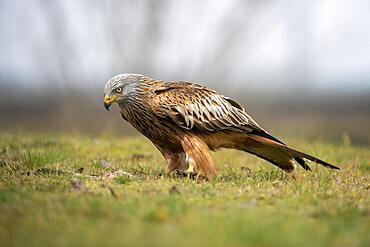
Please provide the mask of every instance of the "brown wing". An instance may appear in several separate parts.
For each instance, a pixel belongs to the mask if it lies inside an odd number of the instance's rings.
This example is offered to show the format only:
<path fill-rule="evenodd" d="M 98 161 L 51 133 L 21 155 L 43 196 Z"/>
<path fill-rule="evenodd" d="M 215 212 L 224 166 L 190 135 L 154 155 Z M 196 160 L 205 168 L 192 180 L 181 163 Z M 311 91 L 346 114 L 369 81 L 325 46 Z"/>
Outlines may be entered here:
<path fill-rule="evenodd" d="M 210 131 L 229 130 L 241 132 L 263 131 L 261 127 L 246 113 L 241 105 L 235 101 L 203 86 L 186 82 L 169 82 L 157 84 L 155 89 L 153 90 L 152 107 L 153 112 L 158 116 L 173 122 L 182 128 L 189 130 L 192 129 L 198 129 L 204 131 Z"/>

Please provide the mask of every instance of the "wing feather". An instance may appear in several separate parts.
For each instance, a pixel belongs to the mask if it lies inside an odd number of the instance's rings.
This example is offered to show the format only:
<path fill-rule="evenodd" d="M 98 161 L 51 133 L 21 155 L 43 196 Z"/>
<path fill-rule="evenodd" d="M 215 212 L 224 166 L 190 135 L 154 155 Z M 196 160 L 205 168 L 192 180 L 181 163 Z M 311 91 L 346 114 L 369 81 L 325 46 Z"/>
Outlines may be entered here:
<path fill-rule="evenodd" d="M 237 102 L 225 96 L 218 94 L 214 91 L 202 86 L 185 82 L 164 82 L 159 85 L 159 89 L 153 89 L 152 110 L 158 117 L 172 121 L 182 128 L 189 130 L 194 129 L 204 130 L 212 132 L 222 130 L 229 130 L 241 132 L 250 132 L 254 130 L 263 130 L 245 111 L 243 107 Z"/>

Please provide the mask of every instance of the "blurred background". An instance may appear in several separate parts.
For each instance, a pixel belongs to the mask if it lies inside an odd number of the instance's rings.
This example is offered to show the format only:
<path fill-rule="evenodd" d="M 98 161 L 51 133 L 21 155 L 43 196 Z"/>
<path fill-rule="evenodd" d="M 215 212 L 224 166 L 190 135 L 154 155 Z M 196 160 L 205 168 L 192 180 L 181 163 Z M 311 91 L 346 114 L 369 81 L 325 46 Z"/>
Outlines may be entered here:
<path fill-rule="evenodd" d="M 302 1 L 274 0 L 223 0 L 194 1 L 94 0 L 56 0 L 52 1 L 36 0 L 0 0 L 0 127 L 2 131 L 26 130 L 52 132 L 69 131 L 96 134 L 117 132 L 122 135 L 137 133 L 128 125 L 123 123 L 118 112 L 106 112 L 102 102 L 104 84 L 113 75 L 125 72 L 134 72 L 165 80 L 186 80 L 205 84 L 243 103 L 250 114 L 264 127 L 282 139 L 287 136 L 299 136 L 314 139 L 338 140 L 359 145 L 369 145 L 370 138 L 370 0 L 320 0 Z"/>

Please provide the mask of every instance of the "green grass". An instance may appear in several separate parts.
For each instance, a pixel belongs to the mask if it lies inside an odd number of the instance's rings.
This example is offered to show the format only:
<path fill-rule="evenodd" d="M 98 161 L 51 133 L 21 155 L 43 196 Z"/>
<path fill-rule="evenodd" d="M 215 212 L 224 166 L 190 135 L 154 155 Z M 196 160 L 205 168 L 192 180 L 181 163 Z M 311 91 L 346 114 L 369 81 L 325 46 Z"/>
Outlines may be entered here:
<path fill-rule="evenodd" d="M 213 154 L 218 167 L 219 176 L 213 181 L 197 180 L 165 175 L 165 162 L 156 149 L 145 139 L 103 136 L 97 138 L 75 135 L 4 134 L 0 135 L 0 246 L 124 246 L 247 246 L 370 246 L 370 147 L 356 147 L 337 143 L 313 142 L 309 143 L 302 140 L 285 140 L 291 145 L 342 167 L 342 171 L 334 171 L 312 164 L 313 172 L 306 172 L 301 169 L 292 174 L 286 174 L 266 162 L 247 154 L 231 150 L 224 150 Z M 133 175 L 107 178 L 105 174 L 121 170 Z M 81 175 L 76 171 L 80 168 L 84 168 Z"/>

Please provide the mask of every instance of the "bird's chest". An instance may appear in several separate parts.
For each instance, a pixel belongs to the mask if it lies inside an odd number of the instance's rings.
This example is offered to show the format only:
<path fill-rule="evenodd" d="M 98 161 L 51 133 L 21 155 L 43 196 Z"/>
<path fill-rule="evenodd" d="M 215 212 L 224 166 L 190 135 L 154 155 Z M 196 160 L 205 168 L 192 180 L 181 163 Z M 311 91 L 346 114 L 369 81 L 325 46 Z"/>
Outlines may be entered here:
<path fill-rule="evenodd" d="M 121 112 L 122 118 L 129 122 L 132 126 L 145 136 L 150 139 L 154 143 L 165 143 L 177 146 L 182 141 L 178 138 L 178 134 L 175 128 L 167 123 L 165 120 L 159 118 L 149 110 L 145 109 L 136 109 L 136 110 L 132 108 L 128 109 L 124 108 L 121 108 Z"/>
<path fill-rule="evenodd" d="M 156 117 L 147 109 L 141 109 L 137 107 L 134 106 L 129 109 L 123 107 L 122 106 L 120 110 L 122 118 L 127 121 L 136 129 L 141 133 L 150 139 L 154 137 L 154 133 L 158 132 L 158 130 L 159 126 L 158 126 Z"/>

